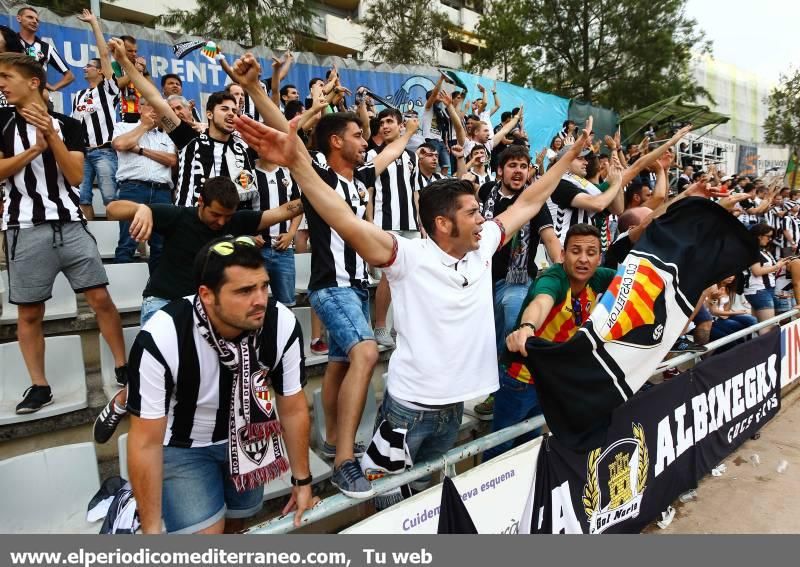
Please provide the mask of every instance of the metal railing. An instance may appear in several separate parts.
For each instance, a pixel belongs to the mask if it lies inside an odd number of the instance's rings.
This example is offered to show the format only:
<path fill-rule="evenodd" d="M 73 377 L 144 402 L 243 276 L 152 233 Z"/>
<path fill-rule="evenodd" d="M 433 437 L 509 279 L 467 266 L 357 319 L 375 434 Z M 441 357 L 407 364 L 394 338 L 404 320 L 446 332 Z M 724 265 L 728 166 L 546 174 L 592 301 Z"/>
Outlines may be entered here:
<path fill-rule="evenodd" d="M 449 476 L 455 476 L 454 464 L 477 455 L 488 449 L 541 427 L 545 425 L 544 417 L 540 415 L 474 440 L 451 450 L 441 458 L 422 463 L 401 474 L 388 476 L 373 482 L 376 493 L 383 493 L 399 487 L 444 468 Z M 670 359 L 658 368 L 658 372 L 695 360 L 708 353 L 769 326 L 800 316 L 800 309 L 794 309 L 704 345 L 707 350 L 703 352 L 691 352 L 682 354 Z M 350 498 L 342 494 L 337 494 L 323 500 L 314 508 L 305 512 L 302 519 L 302 526 L 308 525 L 358 505 L 367 501 Z M 280 516 L 252 527 L 245 533 L 252 534 L 278 534 L 287 533 L 296 529 L 293 523 L 294 513 L 284 516 Z"/>

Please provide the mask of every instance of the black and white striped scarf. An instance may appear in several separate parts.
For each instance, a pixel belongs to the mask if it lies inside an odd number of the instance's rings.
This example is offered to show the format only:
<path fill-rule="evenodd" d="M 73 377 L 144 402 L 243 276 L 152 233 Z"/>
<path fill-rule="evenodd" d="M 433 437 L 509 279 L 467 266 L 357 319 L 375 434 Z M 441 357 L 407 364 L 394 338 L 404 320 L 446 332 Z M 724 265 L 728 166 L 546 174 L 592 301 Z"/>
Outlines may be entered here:
<path fill-rule="evenodd" d="M 253 489 L 278 477 L 289 470 L 289 464 L 274 403 L 269 394 L 269 368 L 264 368 L 257 359 L 261 333 L 257 331 L 246 332 L 233 342 L 218 335 L 210 321 L 198 295 L 194 297 L 194 311 L 199 332 L 217 354 L 221 363 L 232 372 L 233 378 L 229 423 L 229 461 L 231 478 L 239 492 Z M 258 365 L 259 369 L 253 372 L 253 365 Z"/>

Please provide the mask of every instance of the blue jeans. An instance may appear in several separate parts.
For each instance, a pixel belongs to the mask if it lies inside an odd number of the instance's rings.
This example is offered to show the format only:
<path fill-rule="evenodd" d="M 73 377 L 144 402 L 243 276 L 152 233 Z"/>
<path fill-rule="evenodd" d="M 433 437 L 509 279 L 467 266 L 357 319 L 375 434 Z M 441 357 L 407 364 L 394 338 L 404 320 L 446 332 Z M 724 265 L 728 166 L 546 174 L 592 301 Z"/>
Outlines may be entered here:
<path fill-rule="evenodd" d="M 328 331 L 329 341 L 329 361 L 340 362 L 349 362 L 348 353 L 357 344 L 363 341 L 375 339 L 371 324 L 368 291 L 349 287 L 314 290 L 309 293 L 309 302 Z"/>
<path fill-rule="evenodd" d="M 276 250 L 265 245 L 261 250 L 265 263 L 265 267 L 268 273 L 270 280 L 270 289 L 272 294 L 278 302 L 290 307 L 295 305 L 295 274 L 294 249 L 290 248 L 282 251 Z"/>
<path fill-rule="evenodd" d="M 127 181 L 123 181 L 119 183 L 118 199 L 131 201 L 136 203 L 148 205 L 153 204 L 172 204 L 170 191 L 163 189 L 158 189 L 142 184 Z M 120 231 L 118 245 L 115 251 L 115 263 L 128 263 L 133 262 L 138 243 L 130 236 L 130 221 L 119 221 Z M 163 237 L 154 231 L 149 239 L 150 253 L 148 263 L 150 274 L 154 272 L 159 262 L 163 247 Z"/>
<path fill-rule="evenodd" d="M 140 325 L 142 328 L 155 313 L 168 304 L 171 300 L 161 298 L 153 296 L 148 296 L 143 298 L 142 305 L 140 311 Z"/>
<path fill-rule="evenodd" d="M 530 286 L 530 281 L 523 284 L 508 284 L 505 279 L 495 282 L 494 287 L 494 310 L 495 328 L 498 352 L 501 352 L 505 344 L 505 338 L 513 330 L 520 313 L 521 308 Z"/>
<path fill-rule="evenodd" d="M 263 507 L 263 486 L 238 493 L 229 475 L 228 443 L 201 447 L 183 448 L 167 446 L 163 448 L 163 472 L 162 515 L 168 533 L 193 533 L 209 527 L 224 517 L 231 518 L 245 518 L 253 515 Z"/>
<path fill-rule="evenodd" d="M 105 205 L 116 199 L 117 186 L 116 177 L 118 160 L 116 152 L 110 148 L 102 148 L 98 149 L 88 149 L 85 155 L 83 180 L 80 187 L 80 205 L 92 205 L 92 189 L 95 176 Z"/>
<path fill-rule="evenodd" d="M 524 383 L 510 376 L 503 370 L 500 376 L 500 389 L 495 393 L 493 427 L 493 432 L 505 428 L 542 413 L 535 386 L 531 384 Z M 505 442 L 484 452 L 483 457 L 484 462 L 530 440 L 540 435 L 540 430 L 536 429 L 519 437 Z"/>
<path fill-rule="evenodd" d="M 384 395 L 383 401 L 378 410 L 375 425 L 375 431 L 384 420 L 388 421 L 394 429 L 407 429 L 406 441 L 411 459 L 415 464 L 442 457 L 448 451 L 452 449 L 457 439 L 458 431 L 463 415 L 463 403 L 453 404 L 443 409 L 437 410 L 418 410 L 405 407 L 392 398 L 387 389 Z M 411 486 L 422 489 L 427 486 L 431 477 L 427 476 L 414 481 Z"/>

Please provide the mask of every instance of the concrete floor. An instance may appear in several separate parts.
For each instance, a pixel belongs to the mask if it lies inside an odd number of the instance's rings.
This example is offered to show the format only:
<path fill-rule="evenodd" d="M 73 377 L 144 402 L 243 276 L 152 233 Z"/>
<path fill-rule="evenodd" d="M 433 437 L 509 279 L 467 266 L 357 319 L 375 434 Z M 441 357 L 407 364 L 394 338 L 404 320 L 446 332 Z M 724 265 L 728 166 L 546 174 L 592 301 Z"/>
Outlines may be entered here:
<path fill-rule="evenodd" d="M 676 514 L 672 523 L 663 531 L 654 524 L 644 531 L 655 534 L 771 534 L 800 533 L 800 435 L 797 430 L 800 425 L 800 387 L 795 386 L 782 400 L 782 407 L 778 415 L 762 429 L 760 438 L 746 442 L 724 461 L 728 469 L 719 477 L 708 476 L 698 485 L 697 499 L 686 503 L 675 502 Z M 783 471 L 778 473 L 778 467 L 784 460 L 787 465 Z M 756 454 L 761 464 L 754 464 Z"/>

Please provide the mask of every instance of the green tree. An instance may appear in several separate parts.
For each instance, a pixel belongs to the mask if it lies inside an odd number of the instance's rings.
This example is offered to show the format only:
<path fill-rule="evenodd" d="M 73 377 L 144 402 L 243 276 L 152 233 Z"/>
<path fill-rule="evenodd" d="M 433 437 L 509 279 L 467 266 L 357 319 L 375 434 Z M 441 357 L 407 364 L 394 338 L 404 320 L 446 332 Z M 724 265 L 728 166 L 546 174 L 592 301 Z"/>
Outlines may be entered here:
<path fill-rule="evenodd" d="M 685 16 L 684 9 L 687 0 L 653 0 L 649 2 L 638 0 L 517 0 L 513 2 L 493 2 L 479 22 L 476 33 L 486 43 L 470 60 L 470 70 L 477 72 L 496 68 L 507 81 L 572 98 L 577 97 L 624 113 L 676 94 L 682 94 L 688 101 L 708 93 L 696 84 L 691 75 L 690 63 L 693 52 L 705 52 L 711 48 L 695 20 Z"/>
<path fill-rule="evenodd" d="M 195 11 L 170 9 L 169 13 L 159 18 L 162 24 L 168 26 L 176 26 L 186 33 L 200 36 L 209 39 L 222 39 L 234 41 L 249 47 L 264 46 L 272 49 L 297 48 L 303 44 L 303 36 L 308 36 L 311 32 L 311 21 L 317 16 L 312 9 L 310 0 L 201 0 Z"/>
<path fill-rule="evenodd" d="M 436 54 L 446 30 L 452 28 L 447 16 L 439 11 L 434 0 L 377 0 L 371 2 L 365 16 L 360 20 L 363 30 L 363 41 L 367 54 L 371 59 L 398 64 L 429 64 L 437 59 Z"/>
<path fill-rule="evenodd" d="M 768 115 L 764 123 L 765 135 L 765 141 L 769 143 L 789 146 L 794 153 L 800 150 L 800 70 L 794 70 L 792 75 L 781 75 L 779 85 L 773 89 L 767 99 L 768 105 Z"/>

